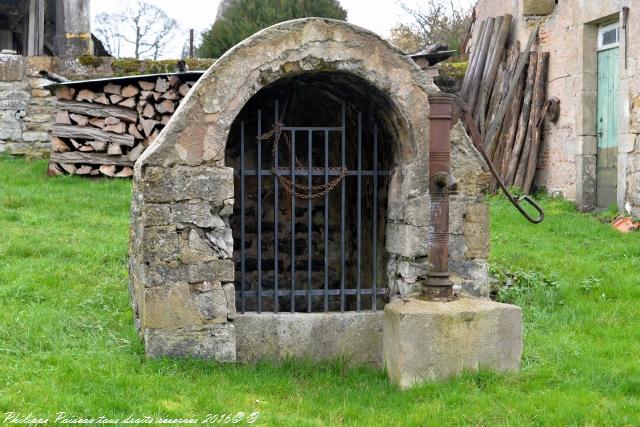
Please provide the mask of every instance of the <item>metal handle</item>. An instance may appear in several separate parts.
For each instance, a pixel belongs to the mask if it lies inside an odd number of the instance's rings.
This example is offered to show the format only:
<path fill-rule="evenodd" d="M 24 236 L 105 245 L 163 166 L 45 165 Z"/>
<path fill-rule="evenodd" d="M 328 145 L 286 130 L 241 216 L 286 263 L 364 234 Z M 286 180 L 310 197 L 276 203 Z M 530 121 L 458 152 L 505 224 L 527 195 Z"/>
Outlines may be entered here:
<path fill-rule="evenodd" d="M 535 224 L 541 223 L 544 219 L 544 211 L 540 205 L 533 199 L 527 195 L 522 195 L 517 201 L 514 205 L 524 217 L 531 222 Z M 533 207 L 538 213 L 538 217 L 536 218 L 531 217 L 528 212 L 525 211 L 520 204 L 523 200 Z"/>
<path fill-rule="evenodd" d="M 469 132 L 473 143 L 476 148 L 480 153 L 500 187 L 508 199 L 521 214 L 529 221 L 534 224 L 540 224 L 544 219 L 544 212 L 541 206 L 529 196 L 525 195 L 516 200 L 516 199 L 506 186 L 500 177 L 491 160 L 485 150 L 483 140 L 473 118 L 472 117 L 467 106 L 460 98 L 456 98 L 460 106 L 461 117 Z M 538 218 L 533 218 L 520 204 L 523 200 L 534 208 L 538 213 Z"/>

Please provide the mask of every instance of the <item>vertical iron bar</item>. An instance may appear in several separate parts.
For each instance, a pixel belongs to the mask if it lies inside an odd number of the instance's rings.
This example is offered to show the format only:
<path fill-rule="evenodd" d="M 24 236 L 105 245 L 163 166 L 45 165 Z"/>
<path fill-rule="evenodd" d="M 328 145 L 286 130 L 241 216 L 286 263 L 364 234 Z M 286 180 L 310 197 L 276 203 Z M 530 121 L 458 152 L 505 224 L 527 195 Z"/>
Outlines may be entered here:
<path fill-rule="evenodd" d="M 341 313 L 345 311 L 345 263 L 345 208 L 346 190 L 345 186 L 346 176 L 341 183 L 341 211 L 340 228 L 341 226 L 340 241 L 341 272 L 340 295 L 340 307 Z M 341 119 L 342 123 L 341 136 L 341 165 L 344 171 L 346 167 L 345 150 L 346 144 L 345 137 L 346 131 L 345 108 L 345 104 L 343 101 L 342 106 Z"/>
<path fill-rule="evenodd" d="M 291 313 L 295 313 L 295 265 L 296 261 L 295 248 L 295 223 L 296 219 L 295 204 L 295 188 L 292 187 L 291 196 L 291 307 Z M 295 130 L 291 130 L 291 181 L 295 185 L 296 175 L 295 152 L 296 134 Z"/>
<path fill-rule="evenodd" d="M 361 233 L 362 225 L 361 221 L 362 217 L 362 166 L 361 162 L 362 150 L 362 119 L 361 112 L 358 112 L 358 142 L 357 165 L 357 279 L 356 302 L 356 310 L 360 312 L 361 306 L 361 254 L 362 238 Z"/>
<path fill-rule="evenodd" d="M 377 306 L 377 295 L 376 291 L 377 287 L 377 233 L 378 195 L 378 130 L 377 126 L 374 126 L 374 135 L 373 142 L 374 144 L 373 153 L 373 224 L 372 237 L 373 241 L 372 250 L 373 266 L 372 289 L 372 310 L 376 312 Z"/>
<path fill-rule="evenodd" d="M 308 312 L 312 312 L 312 298 L 311 294 L 312 286 L 312 273 L 311 269 L 312 265 L 312 211 L 311 213 L 312 205 L 311 197 L 307 201 L 307 271 L 308 289 L 309 291 L 307 301 L 307 306 Z M 309 188 L 308 192 L 308 196 L 311 196 L 312 176 L 312 142 L 313 134 L 311 130 L 308 130 L 308 137 L 307 150 L 308 158 L 307 162 L 308 174 L 307 184 Z"/>
<path fill-rule="evenodd" d="M 329 262 L 328 257 L 328 234 L 329 196 L 327 191 L 324 196 L 324 231 L 323 235 L 324 243 L 324 287 L 325 291 L 324 300 L 324 311 L 328 312 L 328 266 Z M 325 161 L 324 164 L 324 181 L 325 185 L 328 184 L 329 160 L 329 132 L 325 129 L 324 154 Z"/>
<path fill-rule="evenodd" d="M 274 158 L 274 166 L 276 173 L 274 176 L 274 304 L 274 313 L 278 313 L 279 308 L 278 291 L 279 269 L 279 248 L 278 229 L 279 207 L 279 181 L 277 176 L 279 156 L 278 147 L 276 144 Z M 275 112 L 274 123 L 278 123 L 278 111 L 279 107 L 278 100 L 275 100 Z"/>
<path fill-rule="evenodd" d="M 240 237 L 241 249 L 241 279 L 240 277 L 241 285 L 241 312 L 245 313 L 245 255 L 245 163 L 244 159 L 245 131 L 244 121 L 241 122 L 240 160 L 240 223 L 241 233 Z"/>
<path fill-rule="evenodd" d="M 262 308 L 262 172 L 262 146 L 261 142 L 258 142 L 257 147 L 257 162 L 256 166 L 257 178 L 257 213 L 256 217 L 257 225 L 257 312 L 261 314 Z M 261 136 L 262 120 L 261 110 L 258 110 L 258 117 L 257 132 L 258 138 Z"/>

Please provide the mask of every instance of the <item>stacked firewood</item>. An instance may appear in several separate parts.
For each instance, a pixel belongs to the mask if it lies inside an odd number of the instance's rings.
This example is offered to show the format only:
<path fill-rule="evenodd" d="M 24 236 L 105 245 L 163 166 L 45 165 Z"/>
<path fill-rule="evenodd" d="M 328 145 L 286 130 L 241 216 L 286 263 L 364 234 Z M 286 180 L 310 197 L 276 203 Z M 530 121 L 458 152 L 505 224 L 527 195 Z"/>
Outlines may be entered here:
<path fill-rule="evenodd" d="M 87 82 L 86 88 L 62 84 L 56 88 L 57 106 L 56 122 L 52 130 L 52 152 L 50 158 L 49 175 L 71 174 L 90 176 L 129 177 L 133 176 L 133 164 L 158 135 L 163 127 L 167 124 L 180 102 L 187 94 L 195 82 L 191 81 L 184 82 L 176 75 L 170 76 L 160 76 L 155 79 L 127 80 L 127 84 L 119 84 L 117 79 L 101 83 L 96 89 L 96 82 Z"/>
<path fill-rule="evenodd" d="M 486 150 L 501 178 L 507 187 L 515 186 L 521 189 L 527 194 L 531 192 L 536 172 L 541 141 L 541 128 L 545 114 L 546 86 L 549 58 L 549 52 L 533 52 L 532 48 L 537 38 L 538 28 L 533 29 L 526 47 L 521 52 L 519 41 L 507 46 L 512 20 L 511 14 L 494 18 L 489 18 L 482 22 L 465 77 L 461 93 L 461 97 L 468 106 L 484 140 Z M 496 191 L 497 183 L 494 179 L 491 190 Z"/>

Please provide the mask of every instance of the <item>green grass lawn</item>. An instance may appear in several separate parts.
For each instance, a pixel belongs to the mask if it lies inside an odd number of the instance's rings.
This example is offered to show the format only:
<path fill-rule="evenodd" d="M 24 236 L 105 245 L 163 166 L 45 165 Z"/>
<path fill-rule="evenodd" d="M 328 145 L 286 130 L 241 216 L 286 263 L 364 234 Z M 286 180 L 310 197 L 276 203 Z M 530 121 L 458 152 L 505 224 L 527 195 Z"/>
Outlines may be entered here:
<path fill-rule="evenodd" d="M 501 298 L 523 306 L 525 325 L 525 349 L 521 372 L 505 376 L 483 372 L 402 392 L 388 383 L 383 372 L 367 368 L 348 368 L 342 363 L 287 362 L 281 365 L 233 366 L 201 361 L 147 360 L 134 330 L 127 292 L 127 253 L 130 182 L 110 180 L 89 181 L 73 177 L 45 178 L 46 163 L 0 158 L 0 424 L 9 411 L 53 419 L 60 410 L 71 416 L 124 418 L 133 413 L 136 417 L 199 418 L 215 413 L 260 412 L 257 424 L 268 425 L 550 425 L 640 425 L 640 234 L 622 235 L 560 200 L 543 200 L 548 217 L 541 226 L 530 225 L 502 199 L 492 200 L 492 263 L 495 275 L 512 278 L 514 285 L 500 293 Z"/>

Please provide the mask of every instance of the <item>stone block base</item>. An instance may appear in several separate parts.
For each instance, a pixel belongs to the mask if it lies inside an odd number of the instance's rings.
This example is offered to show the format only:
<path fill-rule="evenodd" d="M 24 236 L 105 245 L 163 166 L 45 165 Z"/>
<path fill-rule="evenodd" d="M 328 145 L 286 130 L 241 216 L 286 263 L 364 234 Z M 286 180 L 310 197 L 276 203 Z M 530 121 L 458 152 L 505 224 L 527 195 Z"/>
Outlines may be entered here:
<path fill-rule="evenodd" d="M 460 373 L 464 370 L 476 370 L 486 368 L 500 372 L 519 370 L 523 346 L 522 327 L 522 317 L 520 308 L 483 299 L 462 298 L 452 302 L 429 302 L 412 299 L 397 300 L 387 305 L 384 310 L 383 357 L 390 380 L 405 389 L 425 381 L 443 379 Z"/>
<path fill-rule="evenodd" d="M 325 360 L 343 357 L 355 364 L 369 364 L 382 367 L 382 337 L 383 311 L 375 312 L 313 313 L 266 313 L 258 314 L 254 313 L 238 314 L 234 320 L 237 340 L 237 359 L 241 362 L 253 362 L 261 360 L 281 360 L 287 358 Z"/>
<path fill-rule="evenodd" d="M 144 332 L 144 341 L 147 356 L 153 358 L 166 356 L 167 357 L 183 358 L 187 357 L 203 359 L 210 359 L 222 362 L 236 362 L 236 344 L 235 329 L 233 323 L 229 322 L 197 327 L 187 327 L 174 330 L 156 329 L 147 328 Z"/>

